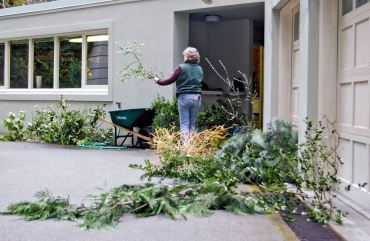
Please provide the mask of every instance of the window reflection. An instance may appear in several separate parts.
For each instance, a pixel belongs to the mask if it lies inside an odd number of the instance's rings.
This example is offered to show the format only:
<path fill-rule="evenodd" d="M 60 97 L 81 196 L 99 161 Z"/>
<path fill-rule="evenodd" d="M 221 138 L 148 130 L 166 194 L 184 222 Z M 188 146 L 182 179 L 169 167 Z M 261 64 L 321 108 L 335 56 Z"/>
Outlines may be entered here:
<path fill-rule="evenodd" d="M 11 41 L 10 44 L 10 88 L 28 88 L 28 63 L 29 47 L 28 40 L 20 40 L 16 41 Z"/>
<path fill-rule="evenodd" d="M 300 40 L 299 39 L 299 12 L 298 12 L 294 14 L 294 41 Z"/>
<path fill-rule="evenodd" d="M 87 37 L 87 85 L 108 85 L 108 35 L 92 35 Z"/>
<path fill-rule="evenodd" d="M 34 40 L 34 73 L 33 88 L 53 88 L 53 82 L 54 50 L 54 42 L 53 38 L 47 38 L 45 39 L 40 39 Z"/>
<path fill-rule="evenodd" d="M 4 73 L 5 61 L 5 45 L 4 43 L 0 43 L 0 86 L 4 86 L 4 82 L 5 78 L 4 74 L 6 73 Z"/>
<path fill-rule="evenodd" d="M 342 0 L 342 15 L 344 15 L 352 11 L 353 9 L 353 1 L 351 0 Z"/>
<path fill-rule="evenodd" d="M 60 38 L 60 47 L 59 82 L 59 88 L 81 88 L 81 68 L 82 62 L 81 64 L 82 56 L 82 36 L 74 36 L 72 37 L 64 37 Z"/>
<path fill-rule="evenodd" d="M 369 2 L 369 0 L 356 0 L 356 8 L 357 8 Z"/>

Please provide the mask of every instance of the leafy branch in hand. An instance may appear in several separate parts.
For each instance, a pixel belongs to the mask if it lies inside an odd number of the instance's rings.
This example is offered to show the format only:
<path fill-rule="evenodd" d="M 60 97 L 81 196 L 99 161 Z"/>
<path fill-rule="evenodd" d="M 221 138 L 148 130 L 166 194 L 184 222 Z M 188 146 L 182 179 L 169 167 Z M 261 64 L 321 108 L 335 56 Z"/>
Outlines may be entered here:
<path fill-rule="evenodd" d="M 117 53 L 122 55 L 127 58 L 130 62 L 125 66 L 124 65 L 123 69 L 119 72 L 121 81 L 126 81 L 132 78 L 136 78 L 140 80 L 147 80 L 159 75 L 154 74 L 154 70 L 147 70 L 144 66 L 142 59 L 142 52 L 141 50 L 145 43 L 140 43 L 136 41 L 131 42 L 127 42 L 125 46 L 117 42 L 116 45 L 119 50 Z M 163 76 L 162 72 L 160 75 Z"/>

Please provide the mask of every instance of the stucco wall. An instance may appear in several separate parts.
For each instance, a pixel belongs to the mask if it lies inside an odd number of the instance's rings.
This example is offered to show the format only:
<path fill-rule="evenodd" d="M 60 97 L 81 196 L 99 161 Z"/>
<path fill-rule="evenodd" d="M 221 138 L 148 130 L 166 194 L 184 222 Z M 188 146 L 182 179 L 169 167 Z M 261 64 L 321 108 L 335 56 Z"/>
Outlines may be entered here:
<path fill-rule="evenodd" d="M 85 25 L 93 29 L 94 24 L 98 26 L 109 26 L 110 46 L 110 63 L 109 67 L 111 72 L 109 89 L 109 95 L 105 96 L 100 93 L 89 99 L 89 93 L 82 95 L 77 94 L 64 96 L 68 99 L 77 101 L 79 106 L 101 104 L 106 103 L 109 109 L 115 109 L 115 102 L 121 102 L 124 108 L 135 108 L 148 107 L 153 99 L 159 94 L 171 99 L 174 95 L 174 86 L 162 87 L 157 86 L 151 81 L 144 81 L 132 80 L 125 82 L 120 81 L 117 73 L 128 61 L 116 53 L 117 49 L 113 44 L 118 41 L 122 43 L 134 40 L 146 43 L 143 49 L 143 60 L 145 64 L 155 66 L 164 73 L 170 73 L 178 63 L 181 58 L 181 50 L 188 44 L 187 21 L 187 15 L 183 14 L 180 21 L 175 21 L 175 12 L 194 11 L 204 8 L 216 7 L 216 8 L 261 1 L 247 0 L 216 0 L 213 5 L 208 5 L 199 0 L 159 0 L 125 1 L 121 0 L 109 1 L 78 0 L 74 2 L 76 6 L 69 0 L 60 0 L 60 1 L 31 6 L 19 7 L 11 9 L 0 10 L 0 39 L 11 39 L 15 37 L 32 37 L 57 34 L 79 29 L 83 30 Z M 0 119 L 4 119 L 9 111 L 16 112 L 23 110 L 29 113 L 33 110 L 35 104 L 48 104 L 56 101 L 60 97 L 46 93 L 25 97 L 20 94 L 11 96 L 0 95 Z M 64 3 L 72 6 L 65 9 L 59 7 Z M 83 5 L 89 2 L 101 2 L 95 5 Z M 32 115 L 28 114 L 28 119 Z"/>

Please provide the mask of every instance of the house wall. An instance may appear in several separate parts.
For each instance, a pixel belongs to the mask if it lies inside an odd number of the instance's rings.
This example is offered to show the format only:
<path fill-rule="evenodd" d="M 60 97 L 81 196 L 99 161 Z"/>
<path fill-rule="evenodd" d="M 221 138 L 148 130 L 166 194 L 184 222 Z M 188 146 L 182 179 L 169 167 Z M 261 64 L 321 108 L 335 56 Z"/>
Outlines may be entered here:
<path fill-rule="evenodd" d="M 50 35 L 71 32 L 76 32 L 94 29 L 108 29 L 109 35 L 109 82 L 108 89 L 87 90 L 39 91 L 34 90 L 33 94 L 27 90 L 8 90 L 0 89 L 0 119 L 4 119 L 9 111 L 16 112 L 26 110 L 29 121 L 33 109 L 36 104 L 46 105 L 54 102 L 59 99 L 61 94 L 68 100 L 74 101 L 75 106 L 91 106 L 98 103 L 107 105 L 108 109 L 114 109 L 116 101 L 122 103 L 122 108 L 139 108 L 148 107 L 153 99 L 159 94 L 169 98 L 174 96 L 174 86 L 160 87 L 149 81 L 132 80 L 124 82 L 120 81 L 117 72 L 129 62 L 121 55 L 116 54 L 115 42 L 137 41 L 146 43 L 143 49 L 143 61 L 147 66 L 152 65 L 165 74 L 171 73 L 173 69 L 182 59 L 181 53 L 188 43 L 188 12 L 197 11 L 201 9 L 233 7 L 243 4 L 261 1 L 249 0 L 218 0 L 212 5 L 208 5 L 198 0 L 150 0 L 105 0 L 101 1 L 93 0 L 61 0 L 59 1 L 0 10 L 0 40 Z"/>

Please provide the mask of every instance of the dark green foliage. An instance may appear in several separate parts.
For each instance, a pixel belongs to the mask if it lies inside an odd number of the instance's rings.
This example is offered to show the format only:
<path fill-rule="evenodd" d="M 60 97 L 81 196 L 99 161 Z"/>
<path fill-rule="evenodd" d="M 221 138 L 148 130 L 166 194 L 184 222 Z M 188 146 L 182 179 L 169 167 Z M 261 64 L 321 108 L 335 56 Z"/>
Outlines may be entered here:
<path fill-rule="evenodd" d="M 236 100 L 235 102 L 229 101 L 222 101 L 220 98 L 217 105 L 210 105 L 205 107 L 204 111 L 198 113 L 196 123 L 197 127 L 203 128 L 209 128 L 217 126 L 224 126 L 227 128 L 246 127 L 250 127 L 250 122 L 247 114 L 240 110 L 240 105 Z"/>
<path fill-rule="evenodd" d="M 159 128 L 170 128 L 175 127 L 176 130 L 179 130 L 179 116 L 177 104 L 177 98 L 172 101 L 167 100 L 163 97 L 158 96 L 152 103 L 150 109 L 151 109 L 155 112 L 155 116 L 153 120 L 153 124 L 152 126 L 154 129 Z"/>
<path fill-rule="evenodd" d="M 171 186 L 147 184 L 143 186 L 133 185 L 135 186 L 125 185 L 95 196 L 88 196 L 94 203 L 89 206 L 82 205 L 76 206 L 71 205 L 67 199 L 59 198 L 55 198 L 48 192 L 42 192 L 38 193 L 38 201 L 34 202 L 21 202 L 9 205 L 7 212 L 2 214 L 23 216 L 26 220 L 42 219 L 73 220 L 79 222 L 79 226 L 89 229 L 98 229 L 116 225 L 121 217 L 126 214 L 133 214 L 138 217 L 145 217 L 163 214 L 169 218 L 174 219 L 180 216 L 186 218 L 185 215 L 189 213 L 201 216 L 207 216 L 211 215 L 213 210 L 223 210 L 235 213 L 265 213 L 269 211 L 269 206 L 259 200 L 260 198 L 253 194 L 240 194 L 232 192 L 220 183 L 208 180 L 201 184 L 188 183 Z"/>
<path fill-rule="evenodd" d="M 15 214 L 19 215 L 23 217 L 27 220 L 37 220 L 39 219 L 44 220 L 48 219 L 53 218 L 60 220 L 74 220 L 77 218 L 74 211 L 70 210 L 70 204 L 68 199 L 58 197 L 54 197 L 50 192 L 47 191 L 37 192 L 36 197 L 38 198 L 37 202 L 20 202 L 9 205 L 7 214 Z"/>
<path fill-rule="evenodd" d="M 224 113 L 221 108 L 215 105 L 210 105 L 205 107 L 204 111 L 198 113 L 196 121 L 196 126 L 202 128 L 209 128 L 217 126 L 223 126 L 221 125 L 228 126 L 226 121 L 228 121 L 227 117 Z"/>

